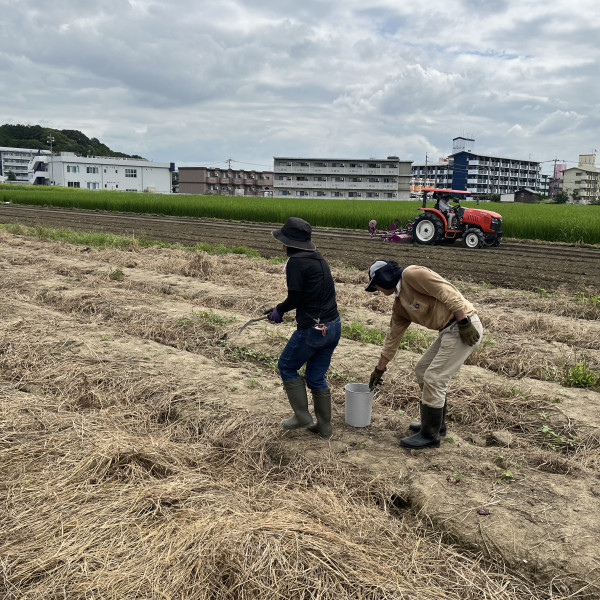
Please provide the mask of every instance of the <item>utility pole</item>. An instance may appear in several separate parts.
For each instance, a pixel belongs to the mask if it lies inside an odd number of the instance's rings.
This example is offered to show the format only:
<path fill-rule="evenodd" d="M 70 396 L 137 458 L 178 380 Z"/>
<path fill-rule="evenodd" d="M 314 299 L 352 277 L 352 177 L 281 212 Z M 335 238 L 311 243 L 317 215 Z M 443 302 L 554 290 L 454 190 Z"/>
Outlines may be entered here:
<path fill-rule="evenodd" d="M 51 167 L 50 184 L 54 186 L 53 175 L 53 150 L 52 150 L 55 139 L 52 135 L 48 135 L 47 140 L 50 146 L 50 169 Z"/>

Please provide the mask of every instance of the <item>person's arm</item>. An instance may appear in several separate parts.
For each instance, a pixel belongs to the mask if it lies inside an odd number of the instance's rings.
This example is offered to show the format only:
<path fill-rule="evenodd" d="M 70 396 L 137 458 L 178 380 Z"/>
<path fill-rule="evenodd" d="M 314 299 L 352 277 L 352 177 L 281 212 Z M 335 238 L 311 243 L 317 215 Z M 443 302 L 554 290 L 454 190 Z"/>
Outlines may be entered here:
<path fill-rule="evenodd" d="M 283 315 L 285 313 L 295 309 L 300 306 L 302 301 L 303 293 L 299 291 L 288 290 L 288 295 L 286 299 L 281 303 L 277 305 L 277 309 L 279 313 Z"/>

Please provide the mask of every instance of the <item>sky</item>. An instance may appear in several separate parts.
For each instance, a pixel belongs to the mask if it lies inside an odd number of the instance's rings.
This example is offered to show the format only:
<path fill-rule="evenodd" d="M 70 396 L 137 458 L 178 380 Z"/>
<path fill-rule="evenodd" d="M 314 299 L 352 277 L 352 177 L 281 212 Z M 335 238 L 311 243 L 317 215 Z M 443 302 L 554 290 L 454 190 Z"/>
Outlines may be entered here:
<path fill-rule="evenodd" d="M 555 160 L 574 166 L 580 154 L 593 153 L 600 145 L 600 3 L 596 0 L 141 0 L 0 0 L 0 122 L 77 130 L 106 144 L 113 150 L 179 166 L 221 166 L 229 159 L 240 169 L 273 169 L 273 156 L 328 158 L 384 158 L 391 155 L 414 162 L 435 161 L 453 152 L 453 137 L 474 138 L 473 152 L 544 162 L 542 172 L 550 172 Z"/>

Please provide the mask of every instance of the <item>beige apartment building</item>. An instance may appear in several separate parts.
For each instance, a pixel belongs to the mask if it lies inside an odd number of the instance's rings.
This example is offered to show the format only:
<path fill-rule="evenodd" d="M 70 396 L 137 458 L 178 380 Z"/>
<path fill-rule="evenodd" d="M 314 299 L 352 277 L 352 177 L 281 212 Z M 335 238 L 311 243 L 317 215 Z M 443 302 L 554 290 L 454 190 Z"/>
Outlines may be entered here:
<path fill-rule="evenodd" d="M 274 157 L 274 172 L 273 193 L 274 197 L 304 197 L 328 199 L 391 200 L 410 200 L 411 161 L 401 161 L 398 157 L 390 156 L 385 159 L 371 158 L 367 159 L 345 158 L 302 158 Z"/>
<path fill-rule="evenodd" d="M 577 190 L 579 194 L 579 203 L 584 204 L 589 204 L 600 199 L 600 170 L 595 164 L 596 154 L 579 155 L 578 166 L 563 170 L 562 186 L 562 190 L 568 194 L 571 200 L 573 191 Z"/>
<path fill-rule="evenodd" d="M 179 167 L 179 193 L 206 195 L 247 196 L 273 196 L 273 172 L 269 171 L 243 170 L 226 167 L 221 168 L 201 167 Z"/>

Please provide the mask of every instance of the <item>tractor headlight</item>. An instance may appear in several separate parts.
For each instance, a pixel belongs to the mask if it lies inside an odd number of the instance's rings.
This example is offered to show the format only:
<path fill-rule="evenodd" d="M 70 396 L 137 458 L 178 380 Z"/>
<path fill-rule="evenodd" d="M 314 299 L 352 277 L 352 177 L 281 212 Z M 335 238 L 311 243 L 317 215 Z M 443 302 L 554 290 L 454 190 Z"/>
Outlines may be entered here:
<path fill-rule="evenodd" d="M 501 219 L 501 218 L 492 217 L 491 219 L 491 223 L 494 224 L 500 224 L 502 220 Z"/>

